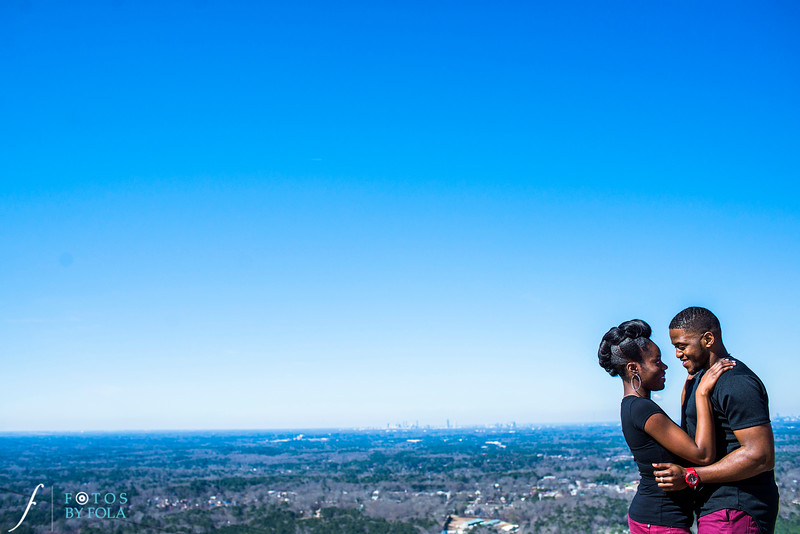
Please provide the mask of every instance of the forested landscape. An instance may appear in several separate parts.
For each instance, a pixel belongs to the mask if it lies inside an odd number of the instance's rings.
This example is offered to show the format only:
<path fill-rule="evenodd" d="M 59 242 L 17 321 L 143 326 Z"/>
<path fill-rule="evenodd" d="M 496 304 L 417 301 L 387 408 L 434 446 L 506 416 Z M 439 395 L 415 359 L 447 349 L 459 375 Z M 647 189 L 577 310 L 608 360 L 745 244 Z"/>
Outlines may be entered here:
<path fill-rule="evenodd" d="M 363 533 L 376 534 L 439 534 L 448 515 L 499 520 L 518 526 L 518 532 L 625 533 L 627 506 L 635 491 L 638 476 L 618 425 L 584 425 L 445 429 L 424 428 L 266 432 L 198 432 L 46 434 L 5 434 L 0 437 L 0 527 L 7 531 L 19 521 L 35 487 L 44 485 L 16 534 L 50 532 L 78 533 L 164 532 L 198 534 L 209 532 L 291 534 Z M 800 475 L 800 422 L 784 419 L 774 422 L 777 453 L 776 475 L 781 493 L 781 513 L 777 533 L 800 533 L 800 503 L 797 492 Z M 84 493 L 91 499 L 77 518 L 77 494 Z M 474 532 L 495 532 L 492 526 L 475 526 Z"/>

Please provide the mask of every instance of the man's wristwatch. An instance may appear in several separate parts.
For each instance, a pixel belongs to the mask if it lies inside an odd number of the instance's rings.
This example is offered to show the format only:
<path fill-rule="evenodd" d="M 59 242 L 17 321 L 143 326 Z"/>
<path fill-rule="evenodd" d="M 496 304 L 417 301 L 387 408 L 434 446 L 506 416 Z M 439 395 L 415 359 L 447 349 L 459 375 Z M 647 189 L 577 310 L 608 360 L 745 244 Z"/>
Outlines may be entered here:
<path fill-rule="evenodd" d="M 700 481 L 695 469 L 691 467 L 687 467 L 686 469 L 685 481 L 688 485 L 693 488 L 697 487 Z"/>

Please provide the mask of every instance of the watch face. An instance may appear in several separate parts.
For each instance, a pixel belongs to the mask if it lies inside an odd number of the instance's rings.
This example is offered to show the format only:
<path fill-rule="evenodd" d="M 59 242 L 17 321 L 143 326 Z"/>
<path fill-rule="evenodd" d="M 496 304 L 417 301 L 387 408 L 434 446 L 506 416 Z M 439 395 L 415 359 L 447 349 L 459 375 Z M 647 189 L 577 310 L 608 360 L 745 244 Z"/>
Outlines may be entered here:
<path fill-rule="evenodd" d="M 698 475 L 692 474 L 691 473 L 686 476 L 686 480 L 689 485 L 692 486 L 696 486 L 699 480 L 697 476 Z"/>

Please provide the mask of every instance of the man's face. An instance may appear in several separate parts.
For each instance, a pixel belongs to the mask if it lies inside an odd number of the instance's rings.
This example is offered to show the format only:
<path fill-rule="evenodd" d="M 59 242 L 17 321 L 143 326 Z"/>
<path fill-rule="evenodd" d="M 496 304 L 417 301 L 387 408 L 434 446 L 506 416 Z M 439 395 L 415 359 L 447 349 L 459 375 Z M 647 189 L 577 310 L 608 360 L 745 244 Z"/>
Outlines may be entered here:
<path fill-rule="evenodd" d="M 703 333 L 698 333 L 677 329 L 670 329 L 669 333 L 672 345 L 676 348 L 676 357 L 681 360 L 682 364 L 687 370 L 689 374 L 695 374 L 708 366 L 710 355 L 708 348 L 703 343 Z"/>

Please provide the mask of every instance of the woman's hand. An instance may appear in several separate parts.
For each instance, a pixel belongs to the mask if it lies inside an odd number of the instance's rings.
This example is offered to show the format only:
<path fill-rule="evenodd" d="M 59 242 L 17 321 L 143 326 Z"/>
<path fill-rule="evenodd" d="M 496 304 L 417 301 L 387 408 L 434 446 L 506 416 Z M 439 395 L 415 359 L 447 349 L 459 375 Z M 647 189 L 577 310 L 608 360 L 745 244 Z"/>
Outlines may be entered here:
<path fill-rule="evenodd" d="M 719 378 L 722 374 L 736 365 L 735 361 L 728 359 L 721 359 L 709 368 L 703 375 L 700 382 L 697 387 L 696 394 L 706 396 L 710 394 Z"/>

